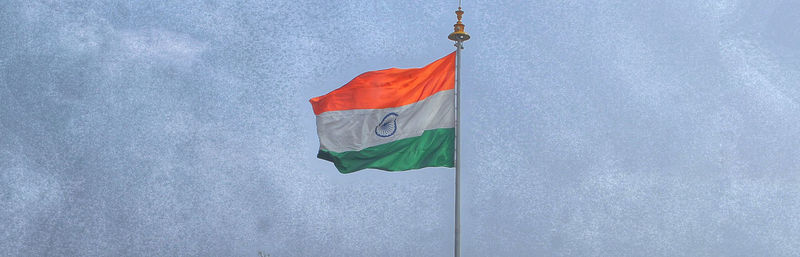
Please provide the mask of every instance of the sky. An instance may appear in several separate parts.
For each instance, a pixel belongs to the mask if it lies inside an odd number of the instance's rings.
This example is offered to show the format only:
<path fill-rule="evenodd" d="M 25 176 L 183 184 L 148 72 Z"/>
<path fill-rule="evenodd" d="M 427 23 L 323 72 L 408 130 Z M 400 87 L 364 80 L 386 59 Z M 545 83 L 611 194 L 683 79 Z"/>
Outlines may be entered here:
<path fill-rule="evenodd" d="M 362 171 L 341 175 L 331 163 L 315 158 L 319 146 L 314 115 L 308 100 L 339 87 L 362 72 L 393 67 L 419 67 L 455 51 L 447 36 L 452 30 L 458 1 L 390 1 L 376 0 L 330 1 L 68 1 L 0 0 L 0 253 L 9 256 L 257 256 L 259 251 L 275 256 L 448 256 L 453 252 L 454 169 L 430 168 L 406 172 Z M 464 21 L 472 39 L 465 43 L 462 65 L 462 256 L 800 256 L 800 11 L 800 1 L 695 0 L 677 1 L 464 1 Z"/>

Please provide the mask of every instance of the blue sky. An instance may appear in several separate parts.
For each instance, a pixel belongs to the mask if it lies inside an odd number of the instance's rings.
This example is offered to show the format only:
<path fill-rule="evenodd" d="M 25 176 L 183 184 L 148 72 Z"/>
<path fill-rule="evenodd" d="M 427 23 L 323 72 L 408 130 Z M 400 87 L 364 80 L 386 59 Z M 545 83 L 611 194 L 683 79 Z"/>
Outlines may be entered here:
<path fill-rule="evenodd" d="M 10 256 L 256 256 L 259 250 L 274 256 L 446 256 L 452 253 L 453 170 L 440 168 L 394 173 L 366 170 L 342 176 L 330 163 L 315 158 L 318 146 L 313 113 L 307 99 L 332 91 L 362 72 L 393 67 L 420 67 L 455 50 L 446 35 L 452 31 L 457 1 L 136 1 L 8 1 L 0 4 L 0 252 Z M 463 51 L 463 235 L 463 256 L 792 256 L 800 255 L 800 45 L 800 3 L 793 1 L 498 1 L 464 1 L 466 31 L 473 35 Z"/>

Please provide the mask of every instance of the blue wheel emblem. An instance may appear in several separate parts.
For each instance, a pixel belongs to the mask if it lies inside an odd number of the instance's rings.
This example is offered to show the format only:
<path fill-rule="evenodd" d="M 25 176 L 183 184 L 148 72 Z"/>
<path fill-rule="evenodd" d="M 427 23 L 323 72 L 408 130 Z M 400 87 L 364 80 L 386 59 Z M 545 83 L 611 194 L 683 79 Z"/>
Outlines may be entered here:
<path fill-rule="evenodd" d="M 390 113 L 385 116 L 380 123 L 376 126 L 375 130 L 375 134 L 380 137 L 389 137 L 395 134 L 397 127 L 396 121 L 399 114 L 394 113 Z"/>

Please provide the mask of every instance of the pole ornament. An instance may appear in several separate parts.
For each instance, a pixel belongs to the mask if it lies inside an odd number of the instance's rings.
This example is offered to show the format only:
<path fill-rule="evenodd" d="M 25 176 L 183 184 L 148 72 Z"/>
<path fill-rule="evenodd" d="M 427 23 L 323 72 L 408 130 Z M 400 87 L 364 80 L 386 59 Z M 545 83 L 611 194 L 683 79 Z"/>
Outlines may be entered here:
<path fill-rule="evenodd" d="M 453 41 L 461 42 L 469 40 L 470 37 L 469 34 L 464 31 L 465 26 L 461 21 L 464 11 L 461 10 L 460 6 L 459 8 L 456 12 L 458 21 L 454 25 L 454 32 L 450 34 L 449 34 L 448 38 Z"/>

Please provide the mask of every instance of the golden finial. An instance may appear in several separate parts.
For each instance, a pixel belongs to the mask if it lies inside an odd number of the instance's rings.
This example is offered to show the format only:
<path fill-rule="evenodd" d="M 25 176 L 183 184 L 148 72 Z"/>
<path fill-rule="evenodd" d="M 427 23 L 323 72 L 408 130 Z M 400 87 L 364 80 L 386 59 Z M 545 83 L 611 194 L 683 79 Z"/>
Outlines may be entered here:
<path fill-rule="evenodd" d="M 454 32 L 450 34 L 449 34 L 448 38 L 451 40 L 461 42 L 469 40 L 470 36 L 464 30 L 465 25 L 461 21 L 464 11 L 462 11 L 460 5 L 458 9 L 455 13 L 457 14 L 457 18 L 458 20 L 456 24 L 454 24 Z"/>

